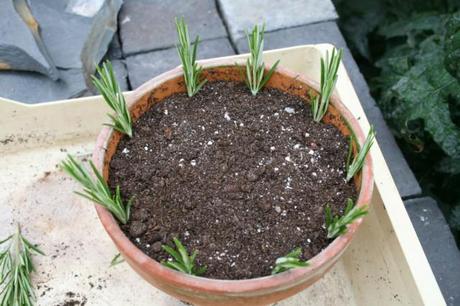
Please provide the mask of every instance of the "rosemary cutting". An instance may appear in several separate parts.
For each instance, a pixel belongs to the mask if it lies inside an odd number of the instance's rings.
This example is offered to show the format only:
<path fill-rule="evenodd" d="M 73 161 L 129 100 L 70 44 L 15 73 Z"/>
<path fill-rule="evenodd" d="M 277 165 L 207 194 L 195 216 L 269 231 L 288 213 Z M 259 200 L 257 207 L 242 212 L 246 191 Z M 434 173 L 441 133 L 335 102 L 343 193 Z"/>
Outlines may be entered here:
<path fill-rule="evenodd" d="M 176 47 L 181 61 L 184 74 L 184 80 L 186 85 L 188 96 L 191 97 L 195 95 L 201 88 L 205 84 L 207 80 L 200 81 L 200 76 L 202 72 L 202 67 L 199 67 L 196 62 L 197 50 L 199 42 L 199 36 L 196 37 L 192 47 L 190 40 L 188 29 L 183 17 L 179 19 L 176 18 L 176 26 L 179 42 L 179 43 Z"/>
<path fill-rule="evenodd" d="M 265 65 L 263 61 L 264 35 L 265 28 L 265 24 L 261 27 L 256 24 L 250 34 L 246 32 L 250 54 L 249 58 L 247 59 L 246 66 L 246 75 L 245 82 L 247 86 L 251 92 L 254 96 L 262 89 L 269 80 L 274 72 L 276 68 L 279 63 L 279 60 L 272 66 L 264 77 Z"/>
<path fill-rule="evenodd" d="M 300 257 L 302 253 L 302 249 L 299 247 L 293 250 L 285 256 L 283 257 L 277 258 L 274 269 L 272 271 L 272 275 L 280 273 L 289 270 L 289 269 L 305 267 L 309 265 L 308 261 L 301 261 Z"/>
<path fill-rule="evenodd" d="M 103 206 L 111 212 L 121 223 L 125 224 L 128 222 L 130 214 L 131 200 L 124 204 L 121 195 L 119 186 L 116 187 L 115 193 L 113 196 L 108 185 L 91 160 L 89 163 L 95 177 L 94 180 L 82 164 L 74 159 L 71 155 L 68 155 L 67 159 L 61 163 L 61 167 L 67 174 L 73 178 L 83 186 L 83 192 L 76 191 L 75 193 L 94 202 Z"/>
<path fill-rule="evenodd" d="M 361 207 L 356 206 L 351 199 L 347 199 L 347 205 L 343 216 L 333 216 L 330 206 L 326 206 L 325 211 L 325 220 L 327 232 L 327 238 L 330 239 L 337 237 L 347 232 L 347 226 L 356 220 L 360 218 L 368 213 L 367 206 Z"/>
<path fill-rule="evenodd" d="M 188 274 L 199 276 L 206 272 L 206 266 L 200 267 L 195 266 L 195 260 L 198 253 L 196 250 L 189 256 L 188 252 L 179 239 L 175 238 L 173 240 L 175 244 L 177 251 L 167 245 L 162 245 L 163 250 L 173 257 L 172 259 L 167 261 L 162 261 L 163 265 L 172 269 Z"/>
<path fill-rule="evenodd" d="M 343 54 L 343 50 L 339 48 L 338 52 L 335 48 L 334 48 L 330 57 L 328 52 L 326 52 L 326 59 L 321 58 L 321 72 L 320 87 L 320 91 L 319 95 L 312 97 L 311 109 L 313 114 L 313 118 L 315 122 L 320 122 L 326 113 L 329 105 L 330 97 L 331 96 L 337 80 L 337 73 Z"/>
<path fill-rule="evenodd" d="M 0 306 L 30 306 L 34 304 L 35 300 L 35 296 L 31 280 L 31 274 L 35 269 L 32 259 L 32 255 L 37 254 L 43 255 L 45 254 L 23 236 L 19 224 L 15 233 L 4 240 L 0 241 L 0 246 L 3 246 L 0 256 L 0 288 L 4 288 L 0 292 Z"/>
<path fill-rule="evenodd" d="M 363 145 L 359 152 L 351 162 L 352 152 L 352 142 L 354 137 L 350 136 L 349 150 L 346 164 L 347 174 L 346 178 L 347 182 L 351 180 L 357 172 L 361 170 L 364 164 L 365 159 L 373 144 L 375 139 L 375 130 L 373 126 L 371 126 L 367 136 Z"/>
<path fill-rule="evenodd" d="M 115 76 L 111 62 L 107 60 L 100 66 L 96 67 L 97 74 L 99 75 L 99 78 L 93 75 L 92 78 L 93 83 L 103 97 L 108 106 L 116 113 L 114 115 L 108 114 L 112 122 L 111 124 L 105 124 L 126 135 L 132 138 L 132 123 L 130 114 L 126 104 L 126 102 Z"/>

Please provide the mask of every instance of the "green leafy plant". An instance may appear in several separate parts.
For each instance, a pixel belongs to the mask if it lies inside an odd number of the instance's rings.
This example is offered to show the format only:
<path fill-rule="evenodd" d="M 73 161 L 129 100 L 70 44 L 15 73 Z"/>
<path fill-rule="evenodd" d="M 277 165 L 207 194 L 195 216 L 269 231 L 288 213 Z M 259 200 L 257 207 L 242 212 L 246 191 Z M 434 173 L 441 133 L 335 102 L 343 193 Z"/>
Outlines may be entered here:
<path fill-rule="evenodd" d="M 460 180 L 460 167 L 454 167 L 460 163 L 460 52 L 460 1 L 430 1 L 412 0 L 403 2 L 392 0 L 333 0 L 340 16 L 339 25 L 368 83 L 372 93 L 408 162 L 419 182 L 425 194 L 430 194 L 436 199 L 460 245 L 460 190 L 457 185 Z"/>
<path fill-rule="evenodd" d="M 375 130 L 373 126 L 371 126 L 367 136 L 363 145 L 360 149 L 357 155 L 352 160 L 352 141 L 354 137 L 350 137 L 349 149 L 347 161 L 346 165 L 347 173 L 346 180 L 349 181 L 354 177 L 354 175 L 360 171 L 364 165 L 365 159 L 373 144 L 375 139 Z"/>
<path fill-rule="evenodd" d="M 313 118 L 315 122 L 320 122 L 326 113 L 329 105 L 330 97 L 332 95 L 337 79 L 337 73 L 343 54 L 343 50 L 338 48 L 338 52 L 334 47 L 330 56 L 328 51 L 326 51 L 326 59 L 321 58 L 321 68 L 320 87 L 320 91 L 319 95 L 311 96 L 311 107 Z"/>
<path fill-rule="evenodd" d="M 132 137 L 132 126 L 131 117 L 124 97 L 115 76 L 111 62 L 107 60 L 102 65 L 102 67 L 98 66 L 96 69 L 99 78 L 93 75 L 92 78 L 93 83 L 103 97 L 108 106 L 116 113 L 114 115 L 108 114 L 112 122 L 111 124 L 105 124 L 122 133 Z"/>
<path fill-rule="evenodd" d="M 188 96 L 191 97 L 195 95 L 202 87 L 206 82 L 207 80 L 200 81 L 200 77 L 202 72 L 202 67 L 199 67 L 196 62 L 197 53 L 197 49 L 199 42 L 199 36 L 196 37 L 192 47 L 190 40 L 188 29 L 183 17 L 176 20 L 176 26 L 178 37 L 179 43 L 176 47 L 181 61 L 184 74 L 184 80 L 186 85 Z"/>
<path fill-rule="evenodd" d="M 325 220 L 327 232 L 327 238 L 330 239 L 337 237 L 347 232 L 347 226 L 352 223 L 356 220 L 367 214 L 367 206 L 361 207 L 356 206 L 351 199 L 347 199 L 347 205 L 345 210 L 343 216 L 333 216 L 331 209 L 329 205 L 326 206 L 325 211 Z"/>
<path fill-rule="evenodd" d="M 250 34 L 246 33 L 250 55 L 247 60 L 246 65 L 246 75 L 245 82 L 247 86 L 251 92 L 254 96 L 262 89 L 269 80 L 274 72 L 276 68 L 279 63 L 279 59 L 271 68 L 265 75 L 265 65 L 263 59 L 264 38 L 265 24 L 261 27 L 256 24 Z"/>
<path fill-rule="evenodd" d="M 184 273 L 193 275 L 198 276 L 203 275 L 206 271 L 206 267 L 197 267 L 195 264 L 195 260 L 198 253 L 196 250 L 189 256 L 188 252 L 179 239 L 175 238 L 173 240 L 175 244 L 177 251 L 167 245 L 162 245 L 162 249 L 172 256 L 172 260 L 162 261 L 162 264 L 170 268 Z"/>
<path fill-rule="evenodd" d="M 67 159 L 61 163 L 61 167 L 67 174 L 73 178 L 83 186 L 83 192 L 76 191 L 75 193 L 94 202 L 103 206 L 111 212 L 121 223 L 125 224 L 128 222 L 130 214 L 131 200 L 126 204 L 122 202 L 120 189 L 117 185 L 115 192 L 113 195 L 108 185 L 91 160 L 89 163 L 94 175 L 94 179 L 89 173 L 82 164 L 76 160 L 70 155 L 68 155 Z"/>
<path fill-rule="evenodd" d="M 0 292 L 0 305 L 5 306 L 30 306 L 34 304 L 35 300 L 35 296 L 31 280 L 31 273 L 35 271 L 32 259 L 32 255 L 37 254 L 43 255 L 45 254 L 23 236 L 19 224 L 17 230 L 14 234 L 1 241 L 0 244 L 3 248 L 0 252 L 0 288 L 2 288 Z"/>
<path fill-rule="evenodd" d="M 299 247 L 293 250 L 285 256 L 283 257 L 277 258 L 276 263 L 275 261 L 275 266 L 272 271 L 272 275 L 280 273 L 289 270 L 289 269 L 305 267 L 309 265 L 308 261 L 301 261 L 300 257 L 302 253 L 302 249 Z"/>

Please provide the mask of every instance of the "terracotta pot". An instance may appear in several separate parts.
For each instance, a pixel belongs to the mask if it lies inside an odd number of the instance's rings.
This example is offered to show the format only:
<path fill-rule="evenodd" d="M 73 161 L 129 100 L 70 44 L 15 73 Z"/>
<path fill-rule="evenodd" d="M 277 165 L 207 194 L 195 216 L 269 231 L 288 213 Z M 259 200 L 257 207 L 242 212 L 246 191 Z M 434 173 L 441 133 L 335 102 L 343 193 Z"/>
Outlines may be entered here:
<path fill-rule="evenodd" d="M 142 252 L 127 238 L 110 212 L 101 206 L 96 205 L 97 212 L 103 225 L 122 255 L 135 271 L 154 286 L 179 299 L 198 305 L 266 305 L 289 297 L 310 286 L 327 272 L 342 255 L 362 221 L 361 218 L 349 226 L 347 233 L 335 239 L 328 247 L 309 260 L 310 266 L 303 268 L 293 269 L 277 275 L 244 280 L 220 280 L 191 276 L 165 267 Z M 185 92 L 181 68 L 176 68 L 149 81 L 135 91 L 128 102 L 134 121 L 155 104 L 174 93 Z M 317 88 L 317 84 L 303 77 L 279 67 L 267 85 L 302 98 L 308 103 L 308 90 Z M 361 144 L 364 140 L 364 135 L 357 121 L 337 97 L 332 97 L 330 107 L 323 121 L 335 125 L 345 136 L 354 133 Z M 99 135 L 93 157 L 93 161 L 106 179 L 109 174 L 109 163 L 122 136 L 106 126 Z M 209 81 L 218 80 L 241 80 L 241 75 L 233 60 L 220 59 L 206 62 L 203 74 Z M 373 177 L 371 167 L 371 158 L 367 156 L 362 172 L 355 179 L 355 185 L 360 191 L 357 206 L 370 205 L 373 186 Z"/>

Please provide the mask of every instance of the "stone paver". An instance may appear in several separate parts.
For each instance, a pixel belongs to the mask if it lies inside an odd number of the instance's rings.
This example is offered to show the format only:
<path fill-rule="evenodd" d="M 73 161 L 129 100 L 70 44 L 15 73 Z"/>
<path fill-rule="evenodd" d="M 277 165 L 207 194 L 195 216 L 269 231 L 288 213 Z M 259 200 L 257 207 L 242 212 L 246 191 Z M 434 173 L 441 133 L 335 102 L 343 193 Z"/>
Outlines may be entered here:
<path fill-rule="evenodd" d="M 146 81 L 181 64 L 175 47 L 151 52 L 127 57 L 126 61 L 130 82 L 133 89 L 134 89 L 141 85 Z M 218 39 L 202 41 L 198 48 L 198 58 L 202 59 L 225 56 L 234 54 L 234 51 L 228 39 L 226 38 L 222 38 Z"/>
<path fill-rule="evenodd" d="M 81 68 L 82 64 L 80 59 L 80 55 L 82 48 L 91 28 L 92 18 L 90 18 L 66 12 L 66 1 L 44 0 L 39 1 L 31 1 L 31 8 L 40 25 L 42 36 L 45 43 L 56 66 L 62 68 Z"/>
<path fill-rule="evenodd" d="M 21 72 L 0 72 L 0 96 L 6 98 L 12 99 L 17 101 L 31 104 L 66 99 L 80 96 L 86 91 L 86 87 L 81 69 L 70 69 L 66 70 L 59 70 L 60 80 L 54 81 L 48 77 L 37 73 Z"/>
<path fill-rule="evenodd" d="M 128 85 L 128 74 L 125 60 L 117 59 L 111 61 L 114 71 L 117 80 L 122 90 L 125 91 L 130 89 Z"/>
<path fill-rule="evenodd" d="M 177 40 L 176 30 L 174 21 L 175 17 L 184 17 L 189 27 L 190 34 L 192 39 L 198 34 L 202 40 L 223 37 L 227 35 L 224 25 L 218 13 L 214 0 L 192 0 L 132 1 L 126 1 L 123 6 L 119 17 L 121 38 L 124 54 L 126 55 L 158 49 L 168 48 L 174 46 Z"/>
<path fill-rule="evenodd" d="M 111 42 L 109 45 L 108 50 L 105 56 L 106 59 L 110 59 L 111 60 L 116 59 L 120 59 L 123 57 L 122 53 L 120 40 L 119 36 L 119 32 L 116 32 L 113 37 Z"/>
<path fill-rule="evenodd" d="M 44 74 L 51 74 L 50 66 L 46 59 L 42 54 L 36 44 L 32 34 L 16 11 L 11 1 L 5 1 L 1 4 L 0 15 L 0 66 L 3 66 L 3 69 L 10 68 L 14 70 L 31 71 L 35 71 Z"/>
<path fill-rule="evenodd" d="M 265 50 L 306 44 L 331 43 L 338 47 L 344 48 L 344 64 L 364 109 L 369 120 L 376 128 L 378 141 L 396 184 L 399 192 L 403 198 L 410 197 L 421 193 L 421 189 L 419 185 L 402 154 L 392 134 L 383 118 L 382 114 L 375 101 L 371 96 L 366 82 L 351 54 L 336 23 L 332 21 L 298 27 L 273 32 L 265 34 Z M 243 53 L 248 52 L 246 39 L 243 38 L 237 41 L 236 45 L 238 52 Z"/>
<path fill-rule="evenodd" d="M 330 0 L 287 0 L 283 1 L 267 0 L 254 0 L 250 1 L 240 0 L 218 0 L 221 9 L 232 38 L 235 41 L 244 36 L 244 31 L 256 24 L 266 22 L 266 31 L 271 31 L 286 28 L 335 19 L 338 17 L 333 4 Z"/>
<path fill-rule="evenodd" d="M 446 301 L 447 305 L 460 305 L 460 253 L 456 245 L 453 237 L 444 217 L 437 204 L 432 198 L 423 198 L 413 199 L 405 201 L 406 207 L 423 248 Z"/>

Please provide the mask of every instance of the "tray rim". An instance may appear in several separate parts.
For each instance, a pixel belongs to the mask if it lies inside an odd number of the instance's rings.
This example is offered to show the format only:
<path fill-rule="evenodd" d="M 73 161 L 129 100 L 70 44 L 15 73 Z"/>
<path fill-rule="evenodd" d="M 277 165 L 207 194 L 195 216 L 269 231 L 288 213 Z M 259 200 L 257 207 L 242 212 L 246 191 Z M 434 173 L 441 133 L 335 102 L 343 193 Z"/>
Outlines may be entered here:
<path fill-rule="evenodd" d="M 408 280 L 412 280 L 419 295 L 425 305 L 440 305 L 445 304 L 444 299 L 408 215 L 377 142 L 371 150 L 374 165 L 375 189 L 379 193 L 385 208 L 399 246 L 409 269 L 410 276 Z M 38 111 L 46 110 L 51 113 L 62 108 L 66 108 L 73 104 L 84 107 L 91 103 L 96 111 L 105 113 L 108 109 L 102 102 L 101 96 L 94 96 L 80 98 L 54 101 L 32 104 L 27 104 L 0 97 L 0 114 L 4 111 L 8 114 L 19 114 L 24 113 L 28 116 Z M 342 62 L 339 71 L 339 79 L 336 86 L 340 88 L 340 93 L 336 92 L 343 101 L 352 101 L 346 104 L 350 109 L 349 103 L 353 103 L 352 112 L 357 111 L 356 117 L 361 117 L 360 123 L 366 132 L 369 127 L 369 123 L 349 77 Z M 317 44 L 315 45 L 304 45 L 267 51 L 263 53 L 267 63 L 272 63 L 277 55 L 299 53 L 315 50 L 323 55 L 334 46 L 330 44 Z M 10 122 L 14 128 L 19 128 L 19 124 L 13 124 L 15 118 L 7 119 L 0 123 L 0 140 L 9 135 L 12 129 L 2 132 L 4 126 L 8 127 Z M 230 60 L 237 60 L 247 58 L 247 53 L 224 57 Z M 124 93 L 127 99 L 135 98 L 134 92 L 142 92 L 142 84 L 137 90 Z M 21 132 L 27 131 L 27 126 L 20 128 Z M 198 61 L 203 64 L 213 59 Z M 74 135 L 70 135 L 68 140 L 75 139 Z"/>

